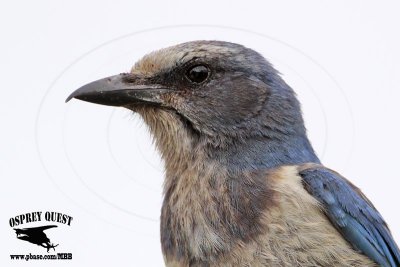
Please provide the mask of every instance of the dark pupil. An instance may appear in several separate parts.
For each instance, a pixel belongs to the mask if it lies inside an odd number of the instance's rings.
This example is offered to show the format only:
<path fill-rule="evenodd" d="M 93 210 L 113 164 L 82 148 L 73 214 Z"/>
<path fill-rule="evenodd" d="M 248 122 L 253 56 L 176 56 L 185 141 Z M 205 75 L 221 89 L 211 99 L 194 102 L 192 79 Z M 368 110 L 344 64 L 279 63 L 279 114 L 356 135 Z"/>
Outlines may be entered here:
<path fill-rule="evenodd" d="M 196 83 L 200 83 L 207 79 L 208 75 L 209 72 L 207 67 L 200 65 L 201 66 L 196 66 L 190 69 L 188 73 L 188 77 L 191 81 Z"/>

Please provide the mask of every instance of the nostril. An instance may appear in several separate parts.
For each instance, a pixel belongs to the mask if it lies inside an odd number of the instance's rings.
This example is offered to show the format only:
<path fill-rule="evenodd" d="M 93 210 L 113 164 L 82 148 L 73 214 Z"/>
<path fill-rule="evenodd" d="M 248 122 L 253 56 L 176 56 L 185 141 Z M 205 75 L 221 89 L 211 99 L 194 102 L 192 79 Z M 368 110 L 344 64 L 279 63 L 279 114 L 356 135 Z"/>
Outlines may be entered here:
<path fill-rule="evenodd" d="M 141 80 L 141 77 L 139 75 L 130 73 L 122 73 L 120 74 L 121 78 L 121 82 L 122 81 L 126 83 L 134 83 L 134 82 L 136 83 Z"/>

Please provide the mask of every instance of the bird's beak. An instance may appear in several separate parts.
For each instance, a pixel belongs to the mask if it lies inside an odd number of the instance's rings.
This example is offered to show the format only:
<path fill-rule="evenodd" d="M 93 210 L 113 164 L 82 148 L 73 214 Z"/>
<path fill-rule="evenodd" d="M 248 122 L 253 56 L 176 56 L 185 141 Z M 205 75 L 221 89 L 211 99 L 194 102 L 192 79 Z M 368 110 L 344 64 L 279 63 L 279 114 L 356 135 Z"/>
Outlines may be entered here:
<path fill-rule="evenodd" d="M 162 95 L 171 91 L 171 89 L 155 84 L 139 84 L 136 82 L 131 82 L 126 79 L 127 74 L 121 74 L 105 78 L 92 82 L 81 87 L 72 93 L 66 100 L 66 102 L 74 98 L 93 103 L 112 106 L 123 106 L 133 104 L 143 103 L 163 105 Z"/>

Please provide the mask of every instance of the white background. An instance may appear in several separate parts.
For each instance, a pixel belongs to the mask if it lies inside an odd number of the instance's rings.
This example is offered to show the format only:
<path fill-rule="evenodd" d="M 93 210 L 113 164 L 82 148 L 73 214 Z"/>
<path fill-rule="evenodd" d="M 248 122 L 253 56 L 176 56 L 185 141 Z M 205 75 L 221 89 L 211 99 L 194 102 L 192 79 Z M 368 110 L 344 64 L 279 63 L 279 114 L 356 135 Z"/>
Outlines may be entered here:
<path fill-rule="evenodd" d="M 162 163 L 152 145 L 146 128 L 138 117 L 125 110 L 80 102 L 75 100 L 65 104 L 64 100 L 76 88 L 95 79 L 130 70 L 130 66 L 143 55 L 155 49 L 185 41 L 200 39 L 215 39 L 238 42 L 257 50 L 272 62 L 299 95 L 311 141 L 325 164 L 341 173 L 364 191 L 387 221 L 396 240 L 400 240 L 400 218 L 398 214 L 400 177 L 398 170 L 400 145 L 399 134 L 400 34 L 400 6 L 394 1 L 202 1 L 108 1 L 16 1 L 3 4 L 0 13 L 1 132 L 0 137 L 0 266 L 22 265 L 39 266 L 47 265 L 85 266 L 162 266 L 158 220 L 162 198 Z M 57 252 L 73 252 L 73 260 L 69 262 L 11 262 L 9 254 L 46 253 L 45 249 L 17 239 L 8 222 L 11 217 L 31 211 L 59 211 L 74 217 L 71 226 L 60 225 L 55 229 L 45 231 L 53 243 L 58 243 Z"/>

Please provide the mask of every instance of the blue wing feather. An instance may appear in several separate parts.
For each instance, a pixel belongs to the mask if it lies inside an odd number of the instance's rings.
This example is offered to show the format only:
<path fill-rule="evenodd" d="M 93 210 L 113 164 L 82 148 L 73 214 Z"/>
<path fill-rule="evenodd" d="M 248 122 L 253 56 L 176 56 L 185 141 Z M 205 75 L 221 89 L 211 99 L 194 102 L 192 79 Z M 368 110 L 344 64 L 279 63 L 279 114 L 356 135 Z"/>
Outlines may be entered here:
<path fill-rule="evenodd" d="M 331 222 L 339 231 L 346 240 L 356 249 L 360 251 L 382 266 L 387 267 L 393 267 L 400 266 L 400 252 L 389 231 L 384 220 L 372 204 L 361 192 L 361 191 L 344 178 L 337 173 L 322 166 L 317 165 L 303 170 L 300 173 L 303 179 L 305 189 L 318 200 L 323 204 L 327 216 Z"/>

